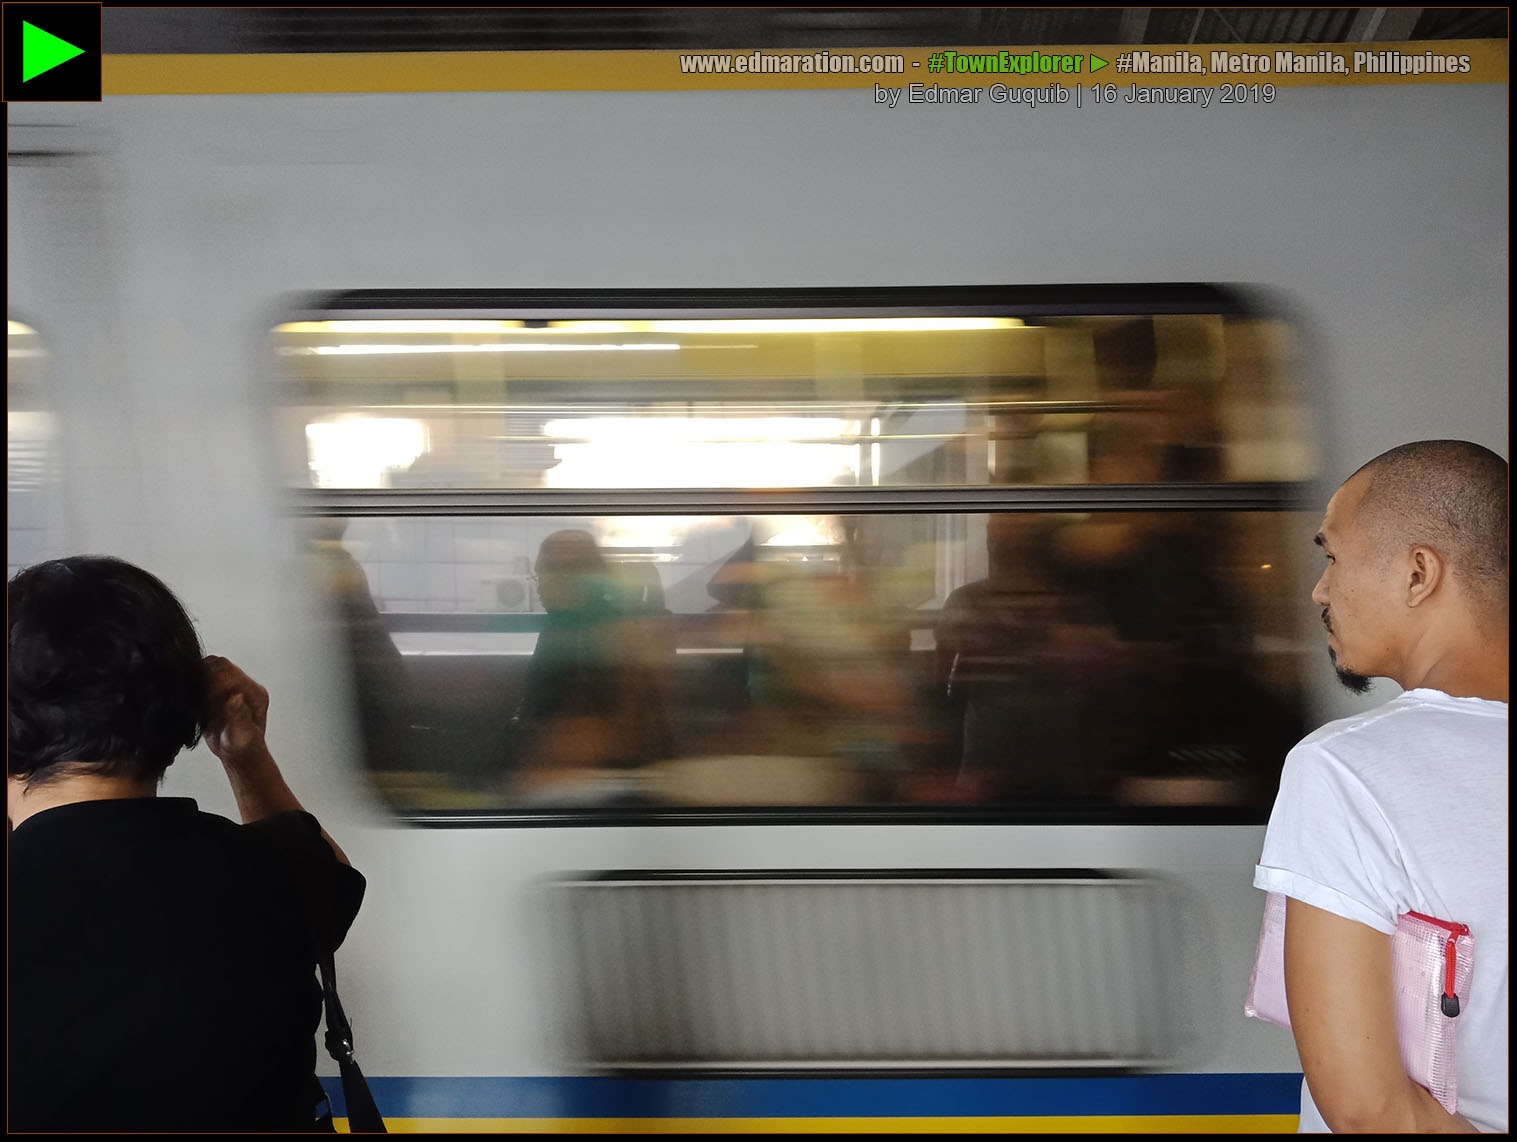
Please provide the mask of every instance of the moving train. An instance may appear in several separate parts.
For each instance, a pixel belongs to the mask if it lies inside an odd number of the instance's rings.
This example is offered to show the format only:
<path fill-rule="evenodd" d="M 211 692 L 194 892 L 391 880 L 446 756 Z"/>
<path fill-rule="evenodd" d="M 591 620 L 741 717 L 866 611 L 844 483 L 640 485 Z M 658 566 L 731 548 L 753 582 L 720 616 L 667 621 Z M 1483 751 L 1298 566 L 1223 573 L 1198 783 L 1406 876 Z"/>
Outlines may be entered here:
<path fill-rule="evenodd" d="M 182 594 L 205 639 L 271 690 L 270 741 L 292 786 L 369 877 L 369 895 L 338 962 L 361 1060 L 392 1130 L 1291 1130 L 1301 1081 L 1290 1035 L 1241 1014 L 1263 903 L 1250 880 L 1284 752 L 1305 729 L 1363 706 L 1336 688 L 1308 591 L 1318 572 L 1311 537 L 1332 487 L 1371 455 L 1412 438 L 1461 437 L 1507 452 L 1506 70 L 1396 82 L 1286 84 L 1228 105 L 876 103 L 872 86 L 621 84 L 577 56 L 538 90 L 513 90 L 511 57 L 368 57 L 357 81 L 277 57 L 218 57 L 213 79 L 172 57 L 109 71 L 103 103 L 9 105 L 9 565 L 89 550 L 139 561 Z M 164 790 L 235 817 L 219 768 L 199 749 L 171 767 Z"/>

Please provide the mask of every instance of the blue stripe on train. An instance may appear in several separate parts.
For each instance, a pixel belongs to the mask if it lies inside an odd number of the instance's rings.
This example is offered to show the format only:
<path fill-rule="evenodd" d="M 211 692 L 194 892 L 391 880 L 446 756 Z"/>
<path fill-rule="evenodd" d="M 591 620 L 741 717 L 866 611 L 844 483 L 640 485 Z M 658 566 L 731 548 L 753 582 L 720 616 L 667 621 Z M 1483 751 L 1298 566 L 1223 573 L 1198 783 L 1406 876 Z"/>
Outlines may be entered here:
<path fill-rule="evenodd" d="M 497 1077 L 416 1078 L 375 1076 L 368 1079 L 382 1115 L 400 1118 L 528 1118 L 881 1117 L 1287 1114 L 1299 1112 L 1302 1075 L 1298 1073 L 1176 1074 L 1078 1078 L 823 1078 L 675 1080 L 574 1077 L 515 1078 Z M 338 1078 L 322 1078 L 339 1118 L 347 1113 Z"/>

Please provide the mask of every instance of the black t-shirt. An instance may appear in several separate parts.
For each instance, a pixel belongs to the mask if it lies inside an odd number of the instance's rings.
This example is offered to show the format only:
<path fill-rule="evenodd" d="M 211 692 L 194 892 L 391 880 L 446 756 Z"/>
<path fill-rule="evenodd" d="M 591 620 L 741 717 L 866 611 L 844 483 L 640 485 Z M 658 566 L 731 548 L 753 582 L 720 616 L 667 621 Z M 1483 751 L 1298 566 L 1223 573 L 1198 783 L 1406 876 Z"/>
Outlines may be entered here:
<path fill-rule="evenodd" d="M 76 803 L 45 810 L 23 821 L 11 834 L 9 849 L 9 1113 L 10 1130 L 189 1131 L 286 1131 L 311 1129 L 314 1114 L 315 1034 L 321 1015 L 320 987 L 315 978 L 312 924 L 341 940 L 358 911 L 366 884 L 360 873 L 338 862 L 309 813 L 286 813 L 246 826 L 200 811 L 190 799 L 143 798 Z"/>

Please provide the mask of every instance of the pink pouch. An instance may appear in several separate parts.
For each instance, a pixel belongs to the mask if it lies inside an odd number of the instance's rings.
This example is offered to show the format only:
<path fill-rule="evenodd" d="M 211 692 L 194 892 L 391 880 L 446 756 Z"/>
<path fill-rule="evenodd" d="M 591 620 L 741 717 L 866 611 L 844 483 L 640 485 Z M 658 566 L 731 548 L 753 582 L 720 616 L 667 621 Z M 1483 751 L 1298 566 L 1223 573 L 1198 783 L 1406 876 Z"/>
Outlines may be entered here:
<path fill-rule="evenodd" d="M 1393 973 L 1399 1042 L 1403 1063 L 1410 1078 L 1429 1091 L 1450 1114 L 1457 1109 L 1457 1014 L 1467 1002 L 1473 959 L 1473 941 L 1467 926 L 1410 912 L 1400 917 L 1392 939 Z M 1289 1029 L 1290 1021 L 1285 992 L 1284 953 L 1286 897 L 1269 892 L 1245 1008 L 1245 1014 Z"/>

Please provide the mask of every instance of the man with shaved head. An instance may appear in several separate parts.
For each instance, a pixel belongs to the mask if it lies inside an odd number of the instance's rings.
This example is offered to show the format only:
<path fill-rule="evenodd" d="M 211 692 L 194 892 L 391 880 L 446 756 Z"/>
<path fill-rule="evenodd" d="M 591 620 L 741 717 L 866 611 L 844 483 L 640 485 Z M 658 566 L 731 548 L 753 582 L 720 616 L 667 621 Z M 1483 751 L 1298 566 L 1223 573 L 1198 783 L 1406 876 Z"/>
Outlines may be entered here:
<path fill-rule="evenodd" d="M 1359 694 L 1376 678 L 1390 678 L 1404 693 L 1370 712 L 1331 723 L 1305 738 L 1288 756 L 1254 884 L 1287 897 L 1285 965 L 1288 1006 L 1305 1077 L 1301 1123 L 1302 1131 L 1504 1131 L 1508 1130 L 1508 876 L 1509 501 L 1507 461 L 1475 443 L 1442 440 L 1411 443 L 1388 451 L 1357 470 L 1330 500 L 1316 541 L 1328 562 L 1312 594 L 1328 633 L 1328 650 L 1342 683 Z M 1458 1015 L 1458 1114 L 1451 1114 L 1405 1074 L 1397 1042 L 1390 934 L 1407 911 L 1470 926 L 1475 965 L 1466 1006 Z"/>

